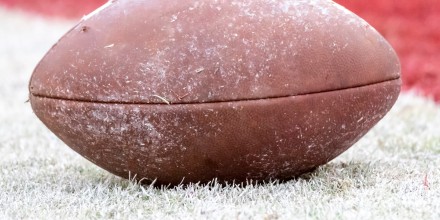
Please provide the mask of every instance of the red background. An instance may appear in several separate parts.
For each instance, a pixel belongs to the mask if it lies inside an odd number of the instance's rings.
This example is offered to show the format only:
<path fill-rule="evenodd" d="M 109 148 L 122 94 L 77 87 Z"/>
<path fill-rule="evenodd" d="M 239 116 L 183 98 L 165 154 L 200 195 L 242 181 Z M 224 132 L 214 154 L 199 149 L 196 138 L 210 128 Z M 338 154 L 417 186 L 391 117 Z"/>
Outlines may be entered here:
<path fill-rule="evenodd" d="M 32 12 L 42 14 L 49 16 L 56 16 L 68 18 L 79 18 L 88 13 L 92 11 L 96 8 L 105 3 L 108 0 L 0 0 L 0 4 L 6 5 L 6 7 L 23 9 Z"/>
<path fill-rule="evenodd" d="M 365 19 L 388 39 L 399 55 L 402 65 L 402 76 L 404 85 L 404 89 L 415 89 L 419 91 L 423 94 L 433 98 L 440 103 L 440 0 L 335 0 L 339 3 L 345 6 Z"/>
<path fill-rule="evenodd" d="M 385 36 L 396 50 L 402 62 L 402 71 L 403 87 L 405 90 L 414 89 L 429 97 L 431 97 L 440 103 L 440 0 L 334 0 L 356 13 L 365 19 L 380 32 Z M 108 0 L 0 0 L 0 4 L 12 8 L 16 8 L 48 16 L 53 16 L 78 19 L 106 2 Z"/>

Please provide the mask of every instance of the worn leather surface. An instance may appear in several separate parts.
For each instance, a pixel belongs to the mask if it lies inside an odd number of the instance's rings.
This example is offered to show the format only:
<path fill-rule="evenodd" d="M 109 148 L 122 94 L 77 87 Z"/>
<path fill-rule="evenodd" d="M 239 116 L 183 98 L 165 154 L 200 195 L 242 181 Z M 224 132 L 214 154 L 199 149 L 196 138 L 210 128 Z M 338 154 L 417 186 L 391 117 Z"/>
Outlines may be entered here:
<path fill-rule="evenodd" d="M 304 172 L 309 171 L 331 160 L 343 152 L 353 144 L 381 119 L 394 103 L 400 90 L 400 79 L 351 89 L 314 94 L 271 99 L 214 103 L 165 105 L 145 104 L 112 104 L 69 101 L 31 96 L 31 102 L 37 116 L 61 139 L 73 149 L 94 163 L 115 174 L 128 178 L 129 175 L 138 179 L 157 180 L 157 184 L 175 184 L 193 182 L 206 182 L 216 178 L 220 181 L 234 181 L 281 179 L 290 179 Z"/>
<path fill-rule="evenodd" d="M 361 19 L 331 1 L 323 0 L 239 0 L 198 1 L 192 0 L 167 1 L 157 0 L 141 1 L 119 0 L 110 3 L 82 21 L 62 38 L 47 54 L 35 69 L 29 85 L 32 108 L 41 121 L 70 147 L 94 163 L 119 176 L 154 179 L 161 184 L 173 184 L 193 182 L 206 182 L 216 178 L 221 181 L 288 179 L 310 170 L 331 160 L 351 146 L 382 118 L 395 102 L 400 90 L 400 67 L 398 59 L 391 47 L 376 31 Z"/>
<path fill-rule="evenodd" d="M 349 88 L 398 78 L 400 71 L 398 59 L 390 45 L 374 29 L 361 19 L 329 0 L 299 0 L 295 1 L 255 0 L 240 0 L 202 1 L 188 0 L 170 1 L 154 0 L 144 1 L 116 0 L 92 16 L 83 20 L 60 40 L 47 54 L 35 70 L 30 85 L 31 93 L 38 96 L 87 101 L 125 103 L 165 103 L 192 103 L 243 100 L 290 96 Z"/>

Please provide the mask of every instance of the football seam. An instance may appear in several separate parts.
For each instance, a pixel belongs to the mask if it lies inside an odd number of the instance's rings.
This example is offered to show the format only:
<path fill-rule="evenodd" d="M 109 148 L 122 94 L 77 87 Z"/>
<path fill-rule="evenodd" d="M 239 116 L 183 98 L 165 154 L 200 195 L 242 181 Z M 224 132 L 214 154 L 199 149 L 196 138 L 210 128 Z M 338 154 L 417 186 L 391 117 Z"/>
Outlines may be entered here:
<path fill-rule="evenodd" d="M 162 101 L 162 103 L 150 102 L 140 102 L 118 101 L 102 101 L 96 100 L 76 99 L 72 99 L 59 97 L 55 97 L 31 93 L 29 95 L 37 98 L 58 100 L 63 101 L 80 102 L 84 103 L 103 104 L 128 105 L 189 105 L 200 104 L 223 103 L 234 102 L 253 101 L 274 99 L 283 98 L 304 96 L 317 94 L 335 92 L 353 89 L 360 88 L 381 84 L 398 80 L 400 80 L 400 76 L 394 78 L 367 84 L 348 87 L 336 89 L 327 90 L 305 93 L 301 93 L 294 95 L 272 96 L 271 97 L 257 98 L 240 99 L 232 100 L 225 100 L 206 102 L 176 102 L 168 101 L 166 98 L 155 94 L 149 96 L 153 97 Z"/>

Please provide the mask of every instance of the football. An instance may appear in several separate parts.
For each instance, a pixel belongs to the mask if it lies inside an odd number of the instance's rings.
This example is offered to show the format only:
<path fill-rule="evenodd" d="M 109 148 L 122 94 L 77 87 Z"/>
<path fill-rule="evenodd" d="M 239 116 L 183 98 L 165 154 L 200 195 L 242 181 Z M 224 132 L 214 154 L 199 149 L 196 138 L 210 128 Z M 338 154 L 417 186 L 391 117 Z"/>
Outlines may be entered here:
<path fill-rule="evenodd" d="M 169 0 L 113 0 L 86 16 L 50 49 L 34 70 L 29 86 L 31 107 L 38 117 L 52 132 L 75 151 L 97 165 L 118 176 L 171 185 L 195 182 L 205 183 L 215 179 L 221 182 L 233 182 L 287 180 L 313 170 L 335 158 L 355 143 L 375 125 L 393 106 L 400 92 L 400 63 L 393 49 L 377 31 L 362 19 L 331 0 Z"/>

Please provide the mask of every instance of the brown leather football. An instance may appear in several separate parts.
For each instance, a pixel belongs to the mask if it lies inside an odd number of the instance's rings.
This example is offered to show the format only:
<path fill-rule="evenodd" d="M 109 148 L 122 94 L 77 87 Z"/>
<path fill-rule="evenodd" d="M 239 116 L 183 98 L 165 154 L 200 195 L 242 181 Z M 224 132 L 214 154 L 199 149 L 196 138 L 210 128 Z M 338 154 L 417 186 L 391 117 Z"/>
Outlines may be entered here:
<path fill-rule="evenodd" d="M 97 165 L 119 176 L 150 180 L 156 180 L 160 184 L 175 184 L 193 182 L 207 182 L 211 180 L 243 182 L 249 180 L 289 179 L 327 163 L 350 147 L 381 119 L 394 104 L 400 91 L 400 64 L 394 51 L 381 35 L 363 20 L 330 0 L 116 0 L 108 3 L 81 21 L 56 43 L 37 66 L 30 81 L 30 99 L 34 112 L 49 129 L 74 150 Z"/>

